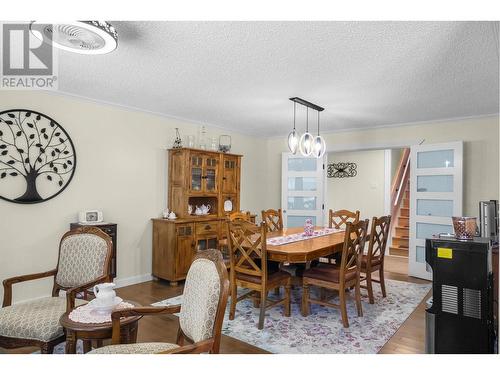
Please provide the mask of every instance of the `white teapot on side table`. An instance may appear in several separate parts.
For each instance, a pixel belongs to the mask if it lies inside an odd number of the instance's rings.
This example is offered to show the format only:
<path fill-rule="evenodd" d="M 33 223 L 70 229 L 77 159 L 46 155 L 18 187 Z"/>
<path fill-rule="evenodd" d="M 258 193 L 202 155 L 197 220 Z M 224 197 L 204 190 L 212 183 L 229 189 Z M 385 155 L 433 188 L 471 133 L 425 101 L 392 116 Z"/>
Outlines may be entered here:
<path fill-rule="evenodd" d="M 115 283 L 103 283 L 94 286 L 93 291 L 96 298 L 92 303 L 97 306 L 95 307 L 108 308 L 112 309 L 114 305 L 121 302 L 120 298 L 116 296 L 116 292 L 114 291 Z"/>

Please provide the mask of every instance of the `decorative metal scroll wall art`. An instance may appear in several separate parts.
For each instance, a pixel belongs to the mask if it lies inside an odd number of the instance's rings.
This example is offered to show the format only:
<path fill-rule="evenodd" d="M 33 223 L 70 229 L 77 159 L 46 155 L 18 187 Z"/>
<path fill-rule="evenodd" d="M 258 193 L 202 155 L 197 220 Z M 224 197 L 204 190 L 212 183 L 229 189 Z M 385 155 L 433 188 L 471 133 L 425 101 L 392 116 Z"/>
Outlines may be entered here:
<path fill-rule="evenodd" d="M 71 181 L 76 167 L 76 155 L 74 145 L 68 134 L 56 121 L 45 115 L 35 111 L 23 109 L 15 109 L 0 112 L 0 198 L 11 202 L 26 204 L 43 202 L 55 197 L 63 191 Z"/>
<path fill-rule="evenodd" d="M 340 162 L 338 163 L 334 163 L 328 164 L 327 173 L 327 177 L 332 178 L 342 178 L 355 177 L 357 174 L 357 167 L 356 163 L 344 162 Z"/>

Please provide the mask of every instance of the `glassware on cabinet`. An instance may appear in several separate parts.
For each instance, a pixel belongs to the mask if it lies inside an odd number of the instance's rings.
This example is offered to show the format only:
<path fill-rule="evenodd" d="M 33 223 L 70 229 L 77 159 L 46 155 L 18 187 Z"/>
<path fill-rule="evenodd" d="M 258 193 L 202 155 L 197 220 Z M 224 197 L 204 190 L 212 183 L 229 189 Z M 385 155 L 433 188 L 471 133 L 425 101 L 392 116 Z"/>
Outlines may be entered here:
<path fill-rule="evenodd" d="M 220 135 L 219 140 L 219 151 L 223 152 L 224 153 L 229 152 L 231 149 L 231 136 L 227 135 Z"/>
<path fill-rule="evenodd" d="M 205 150 L 206 148 L 206 129 L 204 125 L 203 124 L 200 130 L 199 144 L 199 148 Z"/>
<path fill-rule="evenodd" d="M 179 132 L 179 128 L 175 128 L 176 132 L 176 136 L 174 140 L 173 147 L 174 148 L 182 148 L 182 141 Z"/>
<path fill-rule="evenodd" d="M 187 138 L 187 142 L 186 142 L 188 147 L 190 148 L 194 148 L 195 146 L 195 136 L 193 135 L 189 135 L 185 138 Z"/>
<path fill-rule="evenodd" d="M 210 148 L 212 151 L 217 151 L 218 149 L 217 138 L 215 137 L 211 137 L 211 141 Z"/>

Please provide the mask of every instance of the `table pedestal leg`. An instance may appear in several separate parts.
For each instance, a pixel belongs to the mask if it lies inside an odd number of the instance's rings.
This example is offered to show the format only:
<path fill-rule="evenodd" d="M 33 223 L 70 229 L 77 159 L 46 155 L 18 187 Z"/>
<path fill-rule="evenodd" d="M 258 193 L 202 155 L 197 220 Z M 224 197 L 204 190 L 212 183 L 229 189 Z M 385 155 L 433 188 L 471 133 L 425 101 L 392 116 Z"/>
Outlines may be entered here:
<path fill-rule="evenodd" d="M 66 332 L 66 345 L 65 350 L 66 354 L 76 354 L 76 335 L 74 331 L 67 329 Z"/>
<path fill-rule="evenodd" d="M 86 353 L 87 353 L 92 350 L 92 341 L 90 340 L 83 340 L 83 352 Z"/>

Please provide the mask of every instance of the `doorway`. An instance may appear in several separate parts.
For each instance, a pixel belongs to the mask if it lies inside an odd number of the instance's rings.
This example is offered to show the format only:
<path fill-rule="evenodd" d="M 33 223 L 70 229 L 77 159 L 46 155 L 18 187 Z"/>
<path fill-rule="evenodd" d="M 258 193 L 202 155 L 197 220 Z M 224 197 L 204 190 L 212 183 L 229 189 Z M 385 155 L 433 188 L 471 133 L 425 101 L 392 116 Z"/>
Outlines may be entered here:
<path fill-rule="evenodd" d="M 374 216 L 378 217 L 391 214 L 393 210 L 392 203 L 394 199 L 393 192 L 394 181 L 398 174 L 405 148 L 400 148 L 345 151 L 335 151 L 327 154 L 327 177 L 325 193 L 325 219 L 329 209 L 335 210 L 346 209 L 352 211 L 360 210 L 360 218 L 371 220 Z M 400 219 L 396 217 L 393 223 L 386 250 L 386 260 L 385 267 L 386 271 L 408 276 L 409 232 L 409 212 L 402 212 L 407 216 Z M 409 200 L 403 203 L 408 204 Z"/>

